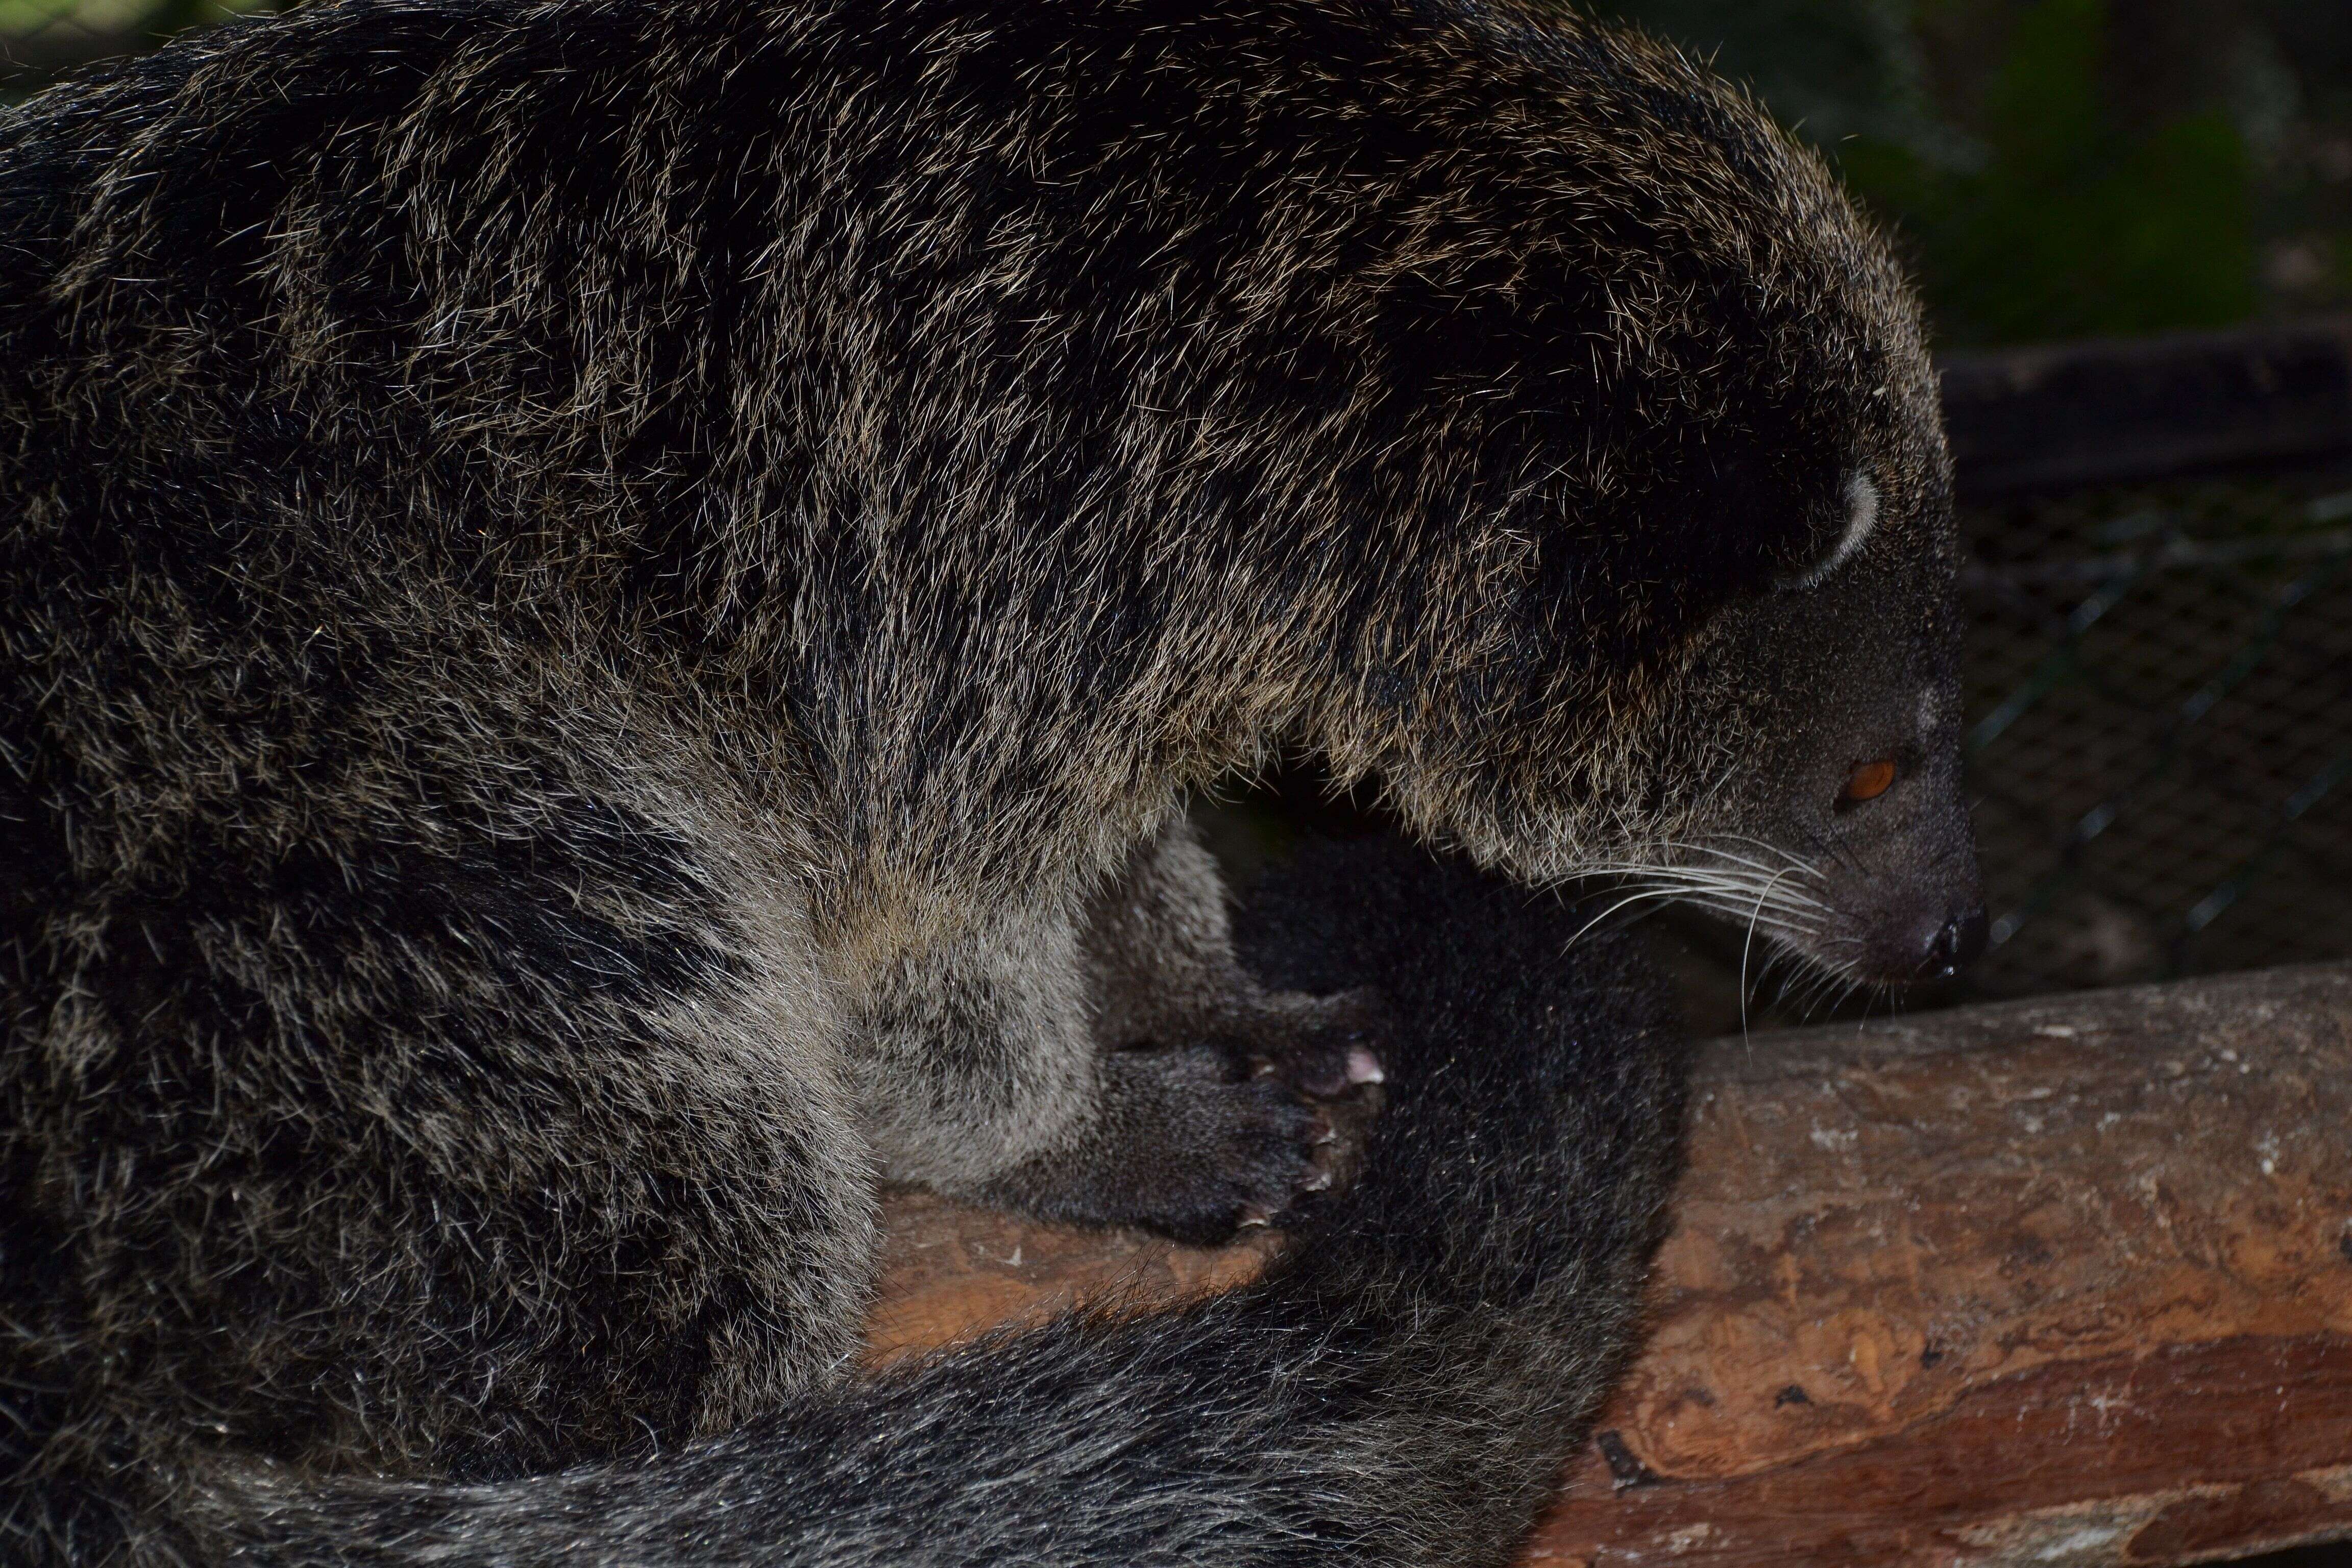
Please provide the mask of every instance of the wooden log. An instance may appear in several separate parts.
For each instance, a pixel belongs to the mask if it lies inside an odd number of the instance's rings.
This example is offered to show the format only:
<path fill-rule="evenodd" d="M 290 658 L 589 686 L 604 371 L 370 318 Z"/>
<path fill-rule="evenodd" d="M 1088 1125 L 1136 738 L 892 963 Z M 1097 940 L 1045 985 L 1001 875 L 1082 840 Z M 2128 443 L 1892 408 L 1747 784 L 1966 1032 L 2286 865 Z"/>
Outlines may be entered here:
<path fill-rule="evenodd" d="M 1554 1565 L 2159 1564 L 2352 1536 L 2352 965 L 2331 964 L 1715 1042 L 1700 1057 L 1691 1173 L 1656 1276 L 1652 1338 L 1530 1548 L 1530 1563 Z M 1148 1305 L 1248 1279 L 1274 1243 L 1221 1252 L 1038 1226 L 907 1194 L 889 1205 L 890 1255 L 871 1341 L 876 1357 L 906 1353 L 1079 1298 Z"/>

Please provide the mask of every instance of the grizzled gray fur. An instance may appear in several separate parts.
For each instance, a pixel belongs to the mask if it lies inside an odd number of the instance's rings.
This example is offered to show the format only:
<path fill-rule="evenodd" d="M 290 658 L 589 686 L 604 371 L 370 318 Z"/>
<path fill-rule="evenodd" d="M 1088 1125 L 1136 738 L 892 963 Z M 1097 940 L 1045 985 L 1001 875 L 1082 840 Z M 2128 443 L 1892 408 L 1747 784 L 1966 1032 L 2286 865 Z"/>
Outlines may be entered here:
<path fill-rule="evenodd" d="M 1982 930 L 1958 784 L 1948 473 L 1916 312 L 1895 268 L 1821 169 L 1739 96 L 1642 39 L 1474 0 L 383 0 L 225 26 L 0 114 L 0 1555 L 37 1563 L 1500 1562 L 1617 1363 L 1673 1160 L 1674 1072 L 1645 983 L 1607 942 L 1563 965 L 1569 918 L 1507 888 L 1602 870 L 1734 911 L 1758 938 L 1857 982 L 1948 968 Z M 1074 1320 L 879 1381 L 849 1373 L 884 1179 L 1202 1240 L 1266 1219 L 1307 1227 L 1289 1266 L 1231 1300 L 1134 1323 Z M 1300 757 L 1488 869 L 1346 857 L 1306 868 L 1237 953 L 1221 888 L 1180 814 L 1193 791 Z M 1336 1126 L 1383 1073 L 1391 1095 L 1349 1191 L 1330 1187 Z"/>

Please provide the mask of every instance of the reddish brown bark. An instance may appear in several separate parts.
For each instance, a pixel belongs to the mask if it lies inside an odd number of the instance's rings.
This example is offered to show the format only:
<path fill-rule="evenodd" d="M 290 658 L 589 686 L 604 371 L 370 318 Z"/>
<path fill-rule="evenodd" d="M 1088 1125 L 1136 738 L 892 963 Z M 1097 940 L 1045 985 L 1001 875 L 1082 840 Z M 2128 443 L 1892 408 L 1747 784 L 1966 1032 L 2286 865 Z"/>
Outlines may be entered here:
<path fill-rule="evenodd" d="M 1717 1043 L 1701 1059 L 1691 1173 L 1658 1270 L 1653 1337 L 1531 1549 L 1531 1561 L 1561 1564 L 2167 1563 L 2352 1534 L 2352 967 L 2330 965 Z M 1034 1226 L 908 1194 L 891 1205 L 892 1260 L 873 1332 L 877 1355 L 937 1342 L 1078 1296 L 1149 1303 L 1247 1279 L 1263 1250 L 1209 1251 Z"/>

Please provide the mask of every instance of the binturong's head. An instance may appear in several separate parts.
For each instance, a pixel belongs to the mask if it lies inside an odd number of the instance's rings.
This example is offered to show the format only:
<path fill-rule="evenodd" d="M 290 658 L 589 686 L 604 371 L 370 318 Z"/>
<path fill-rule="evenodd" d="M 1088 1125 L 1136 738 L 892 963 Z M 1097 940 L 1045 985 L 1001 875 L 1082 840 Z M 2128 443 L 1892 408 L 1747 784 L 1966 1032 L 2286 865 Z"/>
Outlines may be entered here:
<path fill-rule="evenodd" d="M 1713 782 L 1708 793 L 1685 801 L 1677 822 L 1629 874 L 1638 892 L 1690 897 L 1839 978 L 1890 984 L 1949 978 L 1982 950 L 1986 924 L 1970 828 L 1961 791 L 1952 530 L 1939 443 L 1860 442 L 1844 478 L 1842 517 L 1813 558 L 1717 612 L 1694 639 L 1653 743 L 1668 770 L 1689 767 Z"/>
<path fill-rule="evenodd" d="M 1487 69 L 1450 94 L 1454 163 L 1495 195 L 1449 233 L 1417 232 L 1409 284 L 1382 301 L 1391 342 L 1379 402 L 1420 412 L 1382 433 L 1409 471 L 1362 470 L 1361 488 L 1413 499 L 1409 526 L 1445 532 L 1446 549 L 1418 553 L 1415 581 L 1359 631 L 1353 699 L 1324 732 L 1341 777 L 1376 777 L 1410 823 L 1533 882 L 1608 872 L 1629 879 L 1628 896 L 1691 899 L 1838 978 L 1894 984 L 1950 975 L 1983 945 L 1985 918 L 1959 776 L 1956 540 L 1948 459 L 1917 309 L 1900 270 L 1817 159 L 1775 129 L 1753 104 L 1661 47 L 1574 23 L 1486 36 Z"/>
<path fill-rule="evenodd" d="M 1870 392 L 1857 429 L 1810 459 L 1816 477 L 1806 545 L 1780 558 L 1763 579 L 1680 621 L 1651 605 L 1633 628 L 1614 625 L 1615 648 L 1587 666 L 1542 660 L 1542 679 L 1519 692 L 1523 730 L 1488 733 L 1496 789 L 1449 788 L 1440 830 L 1534 881 L 1603 874 L 1620 878 L 1624 905 L 1675 899 L 1712 910 L 1751 936 L 1759 952 L 1778 951 L 1841 981 L 1895 986 L 1951 977 L 1983 948 L 1986 920 L 1960 774 L 1955 546 L 1947 463 L 1923 365 L 1910 382 Z M 1706 505 L 1729 508 L 1730 522 L 1791 504 L 1770 479 L 1750 472 L 1727 495 L 1705 483 Z M 1589 616 L 1572 589 L 1534 613 L 1544 639 Z M 1549 647 L 1572 648 L 1596 629 L 1580 624 Z M 1643 628 L 1676 630 L 1646 647 Z"/>

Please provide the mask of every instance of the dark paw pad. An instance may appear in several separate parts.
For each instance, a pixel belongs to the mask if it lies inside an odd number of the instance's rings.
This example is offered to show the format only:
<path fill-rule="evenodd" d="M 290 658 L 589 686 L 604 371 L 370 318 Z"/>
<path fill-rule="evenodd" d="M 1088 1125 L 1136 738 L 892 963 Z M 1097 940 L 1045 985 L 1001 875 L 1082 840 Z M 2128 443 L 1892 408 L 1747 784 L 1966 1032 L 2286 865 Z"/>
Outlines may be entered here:
<path fill-rule="evenodd" d="M 1360 997 L 1276 999 L 1195 1046 L 1139 1050 L 1129 1060 L 1159 1078 L 1160 1145 L 1138 1173 L 1151 1198 L 1138 1219 L 1181 1240 L 1213 1243 L 1242 1230 L 1288 1223 L 1319 1194 L 1344 1186 L 1352 1177 L 1366 1132 L 1379 1107 L 1383 1072 L 1370 1006 Z"/>

